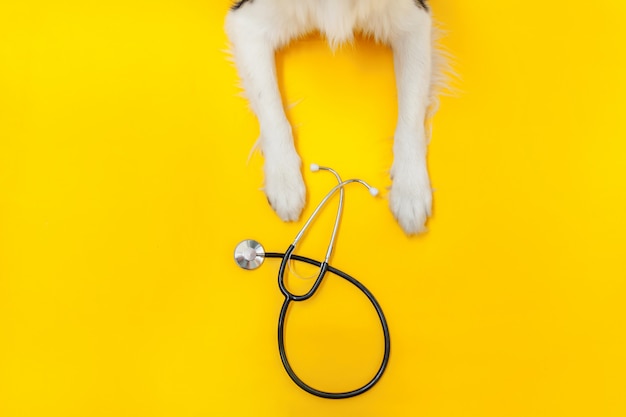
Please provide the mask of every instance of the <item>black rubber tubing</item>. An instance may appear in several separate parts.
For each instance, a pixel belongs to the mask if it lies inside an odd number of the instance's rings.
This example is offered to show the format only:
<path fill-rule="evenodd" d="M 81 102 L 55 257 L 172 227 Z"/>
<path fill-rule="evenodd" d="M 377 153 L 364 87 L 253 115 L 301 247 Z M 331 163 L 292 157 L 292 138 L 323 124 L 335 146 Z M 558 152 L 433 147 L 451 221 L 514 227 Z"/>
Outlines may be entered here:
<path fill-rule="evenodd" d="M 313 289 L 303 296 L 296 296 L 287 291 L 282 283 L 281 277 L 279 276 L 279 285 L 285 297 L 278 320 L 278 344 L 281 360 L 286 371 L 295 384 L 308 393 L 325 399 L 344 399 L 354 397 L 363 394 L 379 382 L 388 364 L 390 355 L 390 334 L 387 322 L 382 309 L 372 293 L 360 282 L 348 274 L 329 265 L 325 262 L 320 262 L 307 257 L 291 254 L 292 248 L 285 253 L 271 252 L 265 253 L 264 257 L 284 259 L 287 254 L 290 259 L 322 268 Z M 310 298 L 319 286 L 326 270 L 331 273 L 344 279 L 359 289 L 368 299 L 372 304 L 377 313 L 383 330 L 384 340 L 384 354 L 380 367 L 372 379 L 362 387 L 349 391 L 336 393 L 319 390 L 310 386 L 299 378 L 289 363 L 285 350 L 284 329 L 288 308 L 292 301 L 299 302 Z M 285 274 L 281 267 L 279 275 Z"/>

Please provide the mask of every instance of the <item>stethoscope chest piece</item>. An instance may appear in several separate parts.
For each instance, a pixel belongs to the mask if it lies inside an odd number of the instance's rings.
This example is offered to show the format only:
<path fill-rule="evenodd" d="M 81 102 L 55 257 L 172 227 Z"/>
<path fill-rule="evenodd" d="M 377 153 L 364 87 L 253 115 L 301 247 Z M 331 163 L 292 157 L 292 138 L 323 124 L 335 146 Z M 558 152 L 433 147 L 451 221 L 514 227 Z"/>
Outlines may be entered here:
<path fill-rule="evenodd" d="M 235 248 L 234 255 L 235 262 L 242 268 L 248 270 L 254 270 L 261 266 L 265 258 L 265 251 L 262 245 L 258 242 L 250 238 L 239 243 Z"/>

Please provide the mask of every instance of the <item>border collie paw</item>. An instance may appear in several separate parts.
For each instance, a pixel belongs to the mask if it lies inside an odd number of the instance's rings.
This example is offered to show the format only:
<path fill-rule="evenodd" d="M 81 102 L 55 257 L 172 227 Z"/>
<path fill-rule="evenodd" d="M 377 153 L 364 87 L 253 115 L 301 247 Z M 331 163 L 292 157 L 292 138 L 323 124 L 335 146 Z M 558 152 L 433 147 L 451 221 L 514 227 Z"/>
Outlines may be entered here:
<path fill-rule="evenodd" d="M 302 175 L 300 171 L 300 161 L 297 156 L 288 163 L 286 159 L 278 163 L 265 163 L 265 186 L 264 190 L 270 205 L 280 218 L 284 221 L 297 221 L 299 218 L 305 204 L 306 190 Z"/>
<path fill-rule="evenodd" d="M 390 208 L 394 216 L 406 234 L 411 235 L 422 233 L 426 231 L 425 223 L 432 213 L 432 193 L 427 171 L 421 172 L 417 169 L 412 169 L 394 173 L 393 182 L 389 196 L 389 200 Z"/>

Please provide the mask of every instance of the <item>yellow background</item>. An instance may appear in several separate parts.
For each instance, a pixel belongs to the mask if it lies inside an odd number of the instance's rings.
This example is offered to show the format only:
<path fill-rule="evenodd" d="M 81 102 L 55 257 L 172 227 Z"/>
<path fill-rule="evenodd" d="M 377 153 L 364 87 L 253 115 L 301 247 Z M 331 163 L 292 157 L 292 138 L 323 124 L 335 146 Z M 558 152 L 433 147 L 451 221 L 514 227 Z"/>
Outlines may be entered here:
<path fill-rule="evenodd" d="M 449 33 L 443 42 L 455 57 L 457 96 L 443 99 L 428 157 L 435 192 L 435 214 L 424 237 L 406 238 L 391 217 L 385 199 L 373 200 L 356 186 L 348 190 L 345 216 L 333 262 L 369 286 L 385 309 L 392 330 L 392 361 L 381 383 L 363 397 L 342 401 L 320 400 L 301 391 L 284 374 L 276 350 L 276 320 L 282 299 L 275 282 L 276 261 L 269 261 L 257 272 L 242 272 L 232 261 L 233 246 L 244 238 L 257 238 L 270 250 L 284 250 L 302 223 L 282 224 L 269 208 L 262 192 L 261 156 L 247 157 L 259 131 L 256 121 L 238 94 L 235 70 L 226 60 L 223 21 L 229 0 L 137 1 L 69 1 L 4 1 L 0 7 L 0 416 L 589 416 L 626 416 L 626 125 L 624 121 L 626 3 L 617 0 L 550 2 L 433 0 L 434 13 Z M 278 55 L 279 78 L 289 110 L 302 160 L 333 166 L 345 177 L 362 177 L 382 189 L 387 186 L 396 106 L 391 52 L 362 38 L 332 54 L 320 38 L 311 35 Z M 291 310 L 287 348 L 301 376 L 322 389 L 350 389 L 368 379 L 381 355 L 378 325 L 365 300 L 340 280 L 330 277 L 315 300 Z M 333 210 L 329 209 L 300 251 L 321 258 Z M 309 212 L 334 181 L 327 174 L 306 173 Z"/>

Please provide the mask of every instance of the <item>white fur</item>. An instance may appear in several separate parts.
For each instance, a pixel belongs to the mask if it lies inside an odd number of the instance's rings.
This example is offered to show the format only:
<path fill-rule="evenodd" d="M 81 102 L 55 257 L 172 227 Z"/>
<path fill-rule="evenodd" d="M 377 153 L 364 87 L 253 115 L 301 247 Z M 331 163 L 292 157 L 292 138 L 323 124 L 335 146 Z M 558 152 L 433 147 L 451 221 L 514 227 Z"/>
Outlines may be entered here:
<path fill-rule="evenodd" d="M 394 160 L 391 172 L 393 182 L 389 197 L 391 211 L 407 234 L 424 232 L 426 220 L 431 215 L 432 195 L 426 164 L 428 135 L 426 121 L 436 107 L 434 90 L 438 79 L 434 71 L 434 49 L 432 45 L 432 24 L 430 14 L 411 0 L 251 0 L 227 14 L 226 30 L 231 43 L 234 58 L 247 98 L 260 123 L 260 147 L 265 159 L 265 192 L 272 207 L 284 221 L 298 220 L 305 203 L 305 188 L 300 169 L 301 161 L 294 147 L 291 127 L 286 117 L 277 83 L 274 57 L 276 49 L 288 44 L 292 39 L 317 29 L 327 38 L 331 48 L 351 40 L 356 32 L 361 32 L 392 46 L 398 94 L 398 119 L 394 139 Z"/>

